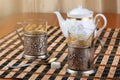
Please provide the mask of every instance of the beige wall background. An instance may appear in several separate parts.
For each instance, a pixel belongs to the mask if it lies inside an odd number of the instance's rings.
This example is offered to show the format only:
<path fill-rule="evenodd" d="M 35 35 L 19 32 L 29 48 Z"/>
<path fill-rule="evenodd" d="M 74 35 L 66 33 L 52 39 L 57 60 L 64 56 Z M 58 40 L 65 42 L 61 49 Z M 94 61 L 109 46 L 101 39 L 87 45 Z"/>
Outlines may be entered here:
<path fill-rule="evenodd" d="M 0 0 L 0 18 L 4 16 L 11 15 L 9 14 L 17 13 L 21 12 L 21 1 L 19 0 Z"/>
<path fill-rule="evenodd" d="M 105 12 L 116 13 L 120 13 L 120 0 L 0 0 L 0 18 L 3 17 L 13 14 L 21 13 L 30 12 L 44 12 L 51 13 L 57 10 L 59 10 L 61 12 L 65 12 L 69 11 L 74 8 L 80 5 L 81 5 L 86 8 L 87 8 L 96 12 Z"/>

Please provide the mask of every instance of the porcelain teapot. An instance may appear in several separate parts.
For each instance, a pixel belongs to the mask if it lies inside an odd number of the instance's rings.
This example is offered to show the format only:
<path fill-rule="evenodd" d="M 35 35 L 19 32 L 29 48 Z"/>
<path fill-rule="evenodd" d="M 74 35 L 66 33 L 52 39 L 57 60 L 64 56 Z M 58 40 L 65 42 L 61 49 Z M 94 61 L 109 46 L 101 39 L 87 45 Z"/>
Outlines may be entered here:
<path fill-rule="evenodd" d="M 65 21 L 63 18 L 60 13 L 61 12 L 56 11 L 54 12 L 57 16 L 61 30 L 62 30 L 62 32 L 67 39 L 68 35 L 68 31 L 69 32 L 72 34 L 79 34 L 85 38 L 85 36 L 87 36 L 86 39 L 92 34 L 94 33 L 96 35 L 93 37 L 96 37 L 97 33 L 103 30 L 106 26 L 107 22 L 106 17 L 102 14 L 96 14 L 94 18 L 93 13 L 94 15 L 93 11 L 87 10 L 89 9 L 84 8 L 81 6 L 78 7 L 72 10 L 67 13 L 67 18 Z M 99 16 L 103 18 L 104 22 L 103 26 L 98 30 L 96 29 L 96 25 L 95 23 L 97 19 Z"/>

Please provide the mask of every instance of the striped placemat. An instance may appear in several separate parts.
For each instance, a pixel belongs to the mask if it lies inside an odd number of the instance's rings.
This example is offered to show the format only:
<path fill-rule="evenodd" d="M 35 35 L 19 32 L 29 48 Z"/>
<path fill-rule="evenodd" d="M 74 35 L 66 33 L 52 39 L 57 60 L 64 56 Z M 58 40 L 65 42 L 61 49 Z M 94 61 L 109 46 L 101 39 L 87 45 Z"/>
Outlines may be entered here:
<path fill-rule="evenodd" d="M 49 66 L 51 65 L 43 65 L 42 63 L 36 64 L 31 65 L 31 66 L 19 68 L 17 69 L 9 69 L 8 66 L 26 64 L 24 63 L 28 63 L 41 62 L 38 60 L 31 60 L 25 59 L 21 56 L 24 54 L 23 50 L 23 46 L 21 43 L 21 42 L 15 32 L 15 31 L 11 33 L 0 39 L 0 78 L 18 78 L 26 80 L 67 80 L 89 80 L 100 80 L 98 79 L 105 80 L 119 80 L 120 78 L 120 29 L 114 29 L 108 28 L 104 30 L 103 31 L 99 36 L 99 38 L 103 41 L 104 45 L 102 48 L 99 43 L 100 42 L 96 42 L 96 44 L 95 49 L 96 47 L 95 53 L 95 57 L 99 52 L 100 54 L 100 56 L 95 59 L 94 64 L 96 68 L 96 73 L 91 75 L 72 75 L 66 72 L 67 64 L 67 57 L 68 53 L 67 49 L 66 40 L 61 31 L 59 27 L 55 26 L 49 26 L 48 29 L 48 52 L 50 55 L 50 57 L 56 57 L 58 61 L 62 63 L 62 67 L 59 69 L 54 69 Z M 23 35 L 22 30 L 23 29 L 19 29 L 19 34 L 20 32 L 21 36 Z"/>

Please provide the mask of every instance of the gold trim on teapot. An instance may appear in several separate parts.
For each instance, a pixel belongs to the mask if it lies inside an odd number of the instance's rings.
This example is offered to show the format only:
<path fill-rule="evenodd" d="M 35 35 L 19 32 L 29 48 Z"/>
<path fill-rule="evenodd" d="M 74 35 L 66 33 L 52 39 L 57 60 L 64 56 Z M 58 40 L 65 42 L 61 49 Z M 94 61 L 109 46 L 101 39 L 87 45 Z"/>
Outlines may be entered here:
<path fill-rule="evenodd" d="M 88 21 L 92 19 L 92 17 L 84 18 L 74 18 L 68 17 L 68 19 L 75 20 L 77 20 Z"/>

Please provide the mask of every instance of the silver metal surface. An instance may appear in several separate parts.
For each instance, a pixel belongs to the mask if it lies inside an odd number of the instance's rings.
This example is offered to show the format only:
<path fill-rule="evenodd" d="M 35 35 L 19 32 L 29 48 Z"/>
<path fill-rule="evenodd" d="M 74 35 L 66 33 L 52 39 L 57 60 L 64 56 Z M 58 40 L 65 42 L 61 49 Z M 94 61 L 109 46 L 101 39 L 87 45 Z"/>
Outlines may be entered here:
<path fill-rule="evenodd" d="M 28 64 L 24 64 L 16 66 L 8 66 L 8 68 L 20 68 L 29 66 L 33 64 L 38 64 L 36 63 L 26 63 Z"/>
<path fill-rule="evenodd" d="M 47 59 L 49 57 L 46 55 L 34 56 L 23 54 L 23 57 L 26 59 Z"/>
<path fill-rule="evenodd" d="M 8 66 L 8 68 L 20 68 L 29 66 L 35 64 L 40 64 L 40 63 L 36 62 L 32 62 L 34 63 L 28 63 L 15 66 Z M 58 58 L 49 58 L 43 61 L 41 61 L 41 63 L 42 64 L 46 65 L 50 64 L 56 60 Z M 28 57 L 27 56 L 27 58 L 28 58 Z"/>
<path fill-rule="evenodd" d="M 77 71 L 69 69 L 67 69 L 67 72 L 71 74 L 79 75 L 86 74 L 84 75 L 89 75 L 95 73 L 95 70 L 93 69 L 85 71 Z"/>

